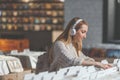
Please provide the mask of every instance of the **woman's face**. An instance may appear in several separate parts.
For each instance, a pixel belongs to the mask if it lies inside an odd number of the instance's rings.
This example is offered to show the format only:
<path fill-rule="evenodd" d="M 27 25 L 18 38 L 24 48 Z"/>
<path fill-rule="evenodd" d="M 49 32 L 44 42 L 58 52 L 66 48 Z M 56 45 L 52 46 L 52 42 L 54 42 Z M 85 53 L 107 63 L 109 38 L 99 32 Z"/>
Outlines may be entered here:
<path fill-rule="evenodd" d="M 86 35 L 88 31 L 88 25 L 82 25 L 82 27 L 77 31 L 75 36 L 78 41 L 81 40 L 85 39 L 86 37 Z"/>

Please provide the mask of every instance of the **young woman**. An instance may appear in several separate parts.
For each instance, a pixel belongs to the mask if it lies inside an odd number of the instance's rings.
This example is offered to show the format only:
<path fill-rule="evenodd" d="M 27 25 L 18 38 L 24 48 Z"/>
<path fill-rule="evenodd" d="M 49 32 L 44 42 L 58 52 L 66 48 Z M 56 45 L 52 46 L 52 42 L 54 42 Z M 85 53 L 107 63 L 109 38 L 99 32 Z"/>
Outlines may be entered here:
<path fill-rule="evenodd" d="M 58 68 L 62 68 L 72 66 L 80 66 L 78 65 L 88 66 L 93 65 L 100 68 L 106 69 L 111 67 L 111 65 L 109 64 L 103 64 L 99 62 L 97 62 L 93 59 L 84 55 L 81 51 L 82 49 L 82 41 L 85 37 L 86 39 L 86 34 L 88 30 L 88 25 L 84 20 L 77 17 L 76 17 L 72 19 L 68 24 L 66 28 L 63 32 L 56 40 L 53 46 L 50 51 L 50 59 L 51 63 L 50 67 L 50 71 L 55 71 L 60 69 Z"/>

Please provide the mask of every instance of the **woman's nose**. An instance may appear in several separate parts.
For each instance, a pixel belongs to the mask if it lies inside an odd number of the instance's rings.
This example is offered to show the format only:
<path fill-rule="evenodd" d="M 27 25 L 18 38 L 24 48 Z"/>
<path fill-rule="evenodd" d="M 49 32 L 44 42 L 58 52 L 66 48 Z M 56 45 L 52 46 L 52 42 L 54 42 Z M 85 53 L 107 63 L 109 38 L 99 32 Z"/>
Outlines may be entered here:
<path fill-rule="evenodd" d="M 86 37 L 86 33 L 84 36 L 84 40 Z"/>

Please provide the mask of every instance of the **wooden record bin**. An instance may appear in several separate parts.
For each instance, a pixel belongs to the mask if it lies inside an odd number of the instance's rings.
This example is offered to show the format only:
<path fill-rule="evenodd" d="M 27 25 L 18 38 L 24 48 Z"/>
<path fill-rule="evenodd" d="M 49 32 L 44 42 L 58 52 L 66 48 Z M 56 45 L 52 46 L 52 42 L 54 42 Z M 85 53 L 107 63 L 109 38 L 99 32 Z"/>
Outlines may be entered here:
<path fill-rule="evenodd" d="M 0 39 L 0 50 L 4 52 L 10 52 L 11 50 L 15 50 L 22 51 L 27 48 L 29 48 L 29 40 L 27 39 L 18 39 L 20 40 L 16 39 Z"/>

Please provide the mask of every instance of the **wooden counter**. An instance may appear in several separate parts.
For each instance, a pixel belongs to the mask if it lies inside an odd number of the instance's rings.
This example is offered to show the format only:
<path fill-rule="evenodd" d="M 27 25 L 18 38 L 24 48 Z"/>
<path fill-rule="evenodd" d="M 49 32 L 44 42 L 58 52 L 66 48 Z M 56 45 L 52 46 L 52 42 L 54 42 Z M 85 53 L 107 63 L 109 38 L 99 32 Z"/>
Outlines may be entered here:
<path fill-rule="evenodd" d="M 8 52 L 12 50 L 24 51 L 22 50 L 28 48 L 29 48 L 29 40 L 27 39 L 0 39 L 0 50 L 4 52 Z"/>

